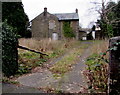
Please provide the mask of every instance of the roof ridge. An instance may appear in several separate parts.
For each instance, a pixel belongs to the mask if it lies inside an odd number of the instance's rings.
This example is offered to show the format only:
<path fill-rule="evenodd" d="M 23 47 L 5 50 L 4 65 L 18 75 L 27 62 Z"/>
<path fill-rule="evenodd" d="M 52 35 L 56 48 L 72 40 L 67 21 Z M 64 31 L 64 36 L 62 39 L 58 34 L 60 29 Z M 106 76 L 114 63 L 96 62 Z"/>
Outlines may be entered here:
<path fill-rule="evenodd" d="M 55 13 L 57 14 L 52 14 L 55 15 L 57 17 L 58 17 L 59 20 L 71 20 L 69 19 L 74 20 L 78 20 L 79 19 L 78 14 L 79 13 L 57 13 L 59 14 Z"/>
<path fill-rule="evenodd" d="M 74 12 L 72 13 L 51 13 L 54 14 L 79 14 Z"/>

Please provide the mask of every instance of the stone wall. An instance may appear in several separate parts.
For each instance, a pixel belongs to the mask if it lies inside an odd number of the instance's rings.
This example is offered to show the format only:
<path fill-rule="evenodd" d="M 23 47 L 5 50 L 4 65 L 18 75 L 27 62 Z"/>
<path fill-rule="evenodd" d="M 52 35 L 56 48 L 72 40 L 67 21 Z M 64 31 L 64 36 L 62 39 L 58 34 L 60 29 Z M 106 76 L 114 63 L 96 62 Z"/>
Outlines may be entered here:
<path fill-rule="evenodd" d="M 112 50 L 110 51 L 110 74 L 112 75 L 110 77 L 111 77 L 111 79 L 118 79 L 119 78 L 120 79 L 120 74 L 117 73 L 119 72 L 120 69 L 120 44 L 118 44 L 120 42 L 120 37 L 115 37 L 110 39 L 110 47 Z M 118 45 L 117 44 L 118 44 Z"/>
<path fill-rule="evenodd" d="M 110 81 L 111 79 L 110 84 L 110 94 L 112 95 L 112 94 L 116 95 L 120 95 L 120 37 L 114 37 L 110 39 L 109 44 L 110 42 L 109 46 L 111 50 L 110 51 L 110 57 L 109 62 L 110 60 L 109 64 L 110 68 Z"/>
<path fill-rule="evenodd" d="M 54 32 L 59 34 L 57 35 L 60 35 L 59 26 L 59 22 L 57 17 L 51 14 L 50 14 L 47 12 L 45 16 L 44 13 L 43 13 L 33 20 L 32 21 L 32 37 L 35 38 L 39 39 L 48 38 L 52 38 L 52 33 L 54 33 Z"/>
<path fill-rule="evenodd" d="M 77 40 L 79 40 L 80 36 L 79 38 L 79 21 L 71 21 L 71 26 L 73 30 L 73 31 L 75 34 Z"/>

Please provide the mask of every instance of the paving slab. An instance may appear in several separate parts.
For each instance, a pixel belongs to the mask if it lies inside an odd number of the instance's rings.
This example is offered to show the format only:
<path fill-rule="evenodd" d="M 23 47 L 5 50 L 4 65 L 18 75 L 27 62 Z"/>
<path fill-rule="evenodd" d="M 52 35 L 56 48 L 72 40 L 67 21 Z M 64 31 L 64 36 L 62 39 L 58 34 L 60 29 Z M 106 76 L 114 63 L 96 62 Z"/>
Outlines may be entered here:
<path fill-rule="evenodd" d="M 11 84 L 3 83 L 2 86 L 2 93 L 44 93 L 44 92 L 39 90 L 32 87 L 24 86 L 18 86 Z"/>

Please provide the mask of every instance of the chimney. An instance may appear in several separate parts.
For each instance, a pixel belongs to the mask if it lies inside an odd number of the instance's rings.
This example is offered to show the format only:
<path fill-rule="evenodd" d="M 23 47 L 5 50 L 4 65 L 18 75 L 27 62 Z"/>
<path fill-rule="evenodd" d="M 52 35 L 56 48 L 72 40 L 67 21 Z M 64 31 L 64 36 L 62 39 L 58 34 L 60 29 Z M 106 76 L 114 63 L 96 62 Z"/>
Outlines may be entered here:
<path fill-rule="evenodd" d="M 45 6 L 44 11 L 44 16 L 48 15 L 47 14 L 47 8 Z"/>
<path fill-rule="evenodd" d="M 78 9 L 76 7 L 76 13 L 78 13 Z"/>

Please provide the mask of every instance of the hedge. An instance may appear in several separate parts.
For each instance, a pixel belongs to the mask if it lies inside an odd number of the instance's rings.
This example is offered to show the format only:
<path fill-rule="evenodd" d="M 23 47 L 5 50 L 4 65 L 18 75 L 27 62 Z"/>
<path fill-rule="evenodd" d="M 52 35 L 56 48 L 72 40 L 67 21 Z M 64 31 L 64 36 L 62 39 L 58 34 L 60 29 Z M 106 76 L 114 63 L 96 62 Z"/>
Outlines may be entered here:
<path fill-rule="evenodd" d="M 14 29 L 11 27 L 6 23 L 6 22 L 2 24 L 2 71 L 4 75 L 8 77 L 15 74 L 18 69 L 18 53 L 17 49 L 18 43 L 17 35 L 14 33 Z"/>

